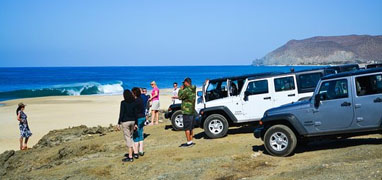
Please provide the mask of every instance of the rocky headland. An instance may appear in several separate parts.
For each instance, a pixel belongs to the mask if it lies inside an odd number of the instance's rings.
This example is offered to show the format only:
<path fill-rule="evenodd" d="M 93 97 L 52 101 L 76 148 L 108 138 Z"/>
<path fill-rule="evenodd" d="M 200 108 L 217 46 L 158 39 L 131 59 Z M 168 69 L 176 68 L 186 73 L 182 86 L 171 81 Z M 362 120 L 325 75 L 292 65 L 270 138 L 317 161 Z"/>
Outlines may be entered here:
<path fill-rule="evenodd" d="M 284 45 L 269 53 L 264 58 L 253 60 L 253 65 L 320 65 L 337 64 L 360 63 L 382 63 L 382 35 L 375 36 L 365 35 L 348 35 L 346 36 L 319 36 L 301 40 L 290 40 Z"/>

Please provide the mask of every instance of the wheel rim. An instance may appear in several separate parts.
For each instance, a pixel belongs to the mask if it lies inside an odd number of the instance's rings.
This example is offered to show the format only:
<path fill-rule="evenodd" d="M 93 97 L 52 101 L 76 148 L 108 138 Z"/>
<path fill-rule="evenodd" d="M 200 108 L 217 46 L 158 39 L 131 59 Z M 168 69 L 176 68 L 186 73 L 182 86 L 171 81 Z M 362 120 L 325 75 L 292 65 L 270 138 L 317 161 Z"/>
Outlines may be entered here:
<path fill-rule="evenodd" d="M 181 113 L 179 116 L 178 114 L 175 118 L 175 125 L 178 127 L 182 128 L 183 126 L 183 116 Z"/>
<path fill-rule="evenodd" d="M 280 132 L 276 132 L 272 134 L 270 138 L 270 146 L 271 146 L 273 150 L 277 151 L 281 151 L 285 150 L 288 146 L 288 139 L 286 135 L 284 133 Z"/>
<path fill-rule="evenodd" d="M 209 125 L 208 126 L 210 132 L 214 134 L 218 134 L 222 132 L 223 130 L 224 125 L 222 121 L 220 120 L 216 120 L 218 119 L 210 121 Z"/>

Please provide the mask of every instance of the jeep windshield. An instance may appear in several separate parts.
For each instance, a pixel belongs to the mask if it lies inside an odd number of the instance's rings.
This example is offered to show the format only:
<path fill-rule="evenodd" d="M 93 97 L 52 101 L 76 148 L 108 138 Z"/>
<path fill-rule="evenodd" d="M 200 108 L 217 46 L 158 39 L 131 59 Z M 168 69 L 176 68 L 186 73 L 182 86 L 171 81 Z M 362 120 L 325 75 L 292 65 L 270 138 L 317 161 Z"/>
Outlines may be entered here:
<path fill-rule="evenodd" d="M 209 83 L 206 89 L 206 93 L 205 97 L 206 101 L 210 101 L 223 98 L 230 96 L 235 96 L 239 95 L 244 84 L 245 80 L 245 78 L 235 78 L 233 79 L 225 79 L 213 80 L 209 81 Z"/>
<path fill-rule="evenodd" d="M 206 101 L 209 101 L 226 97 L 228 97 L 228 93 L 227 80 L 222 80 L 220 81 L 210 81 L 206 90 L 206 94 L 205 97 Z"/>

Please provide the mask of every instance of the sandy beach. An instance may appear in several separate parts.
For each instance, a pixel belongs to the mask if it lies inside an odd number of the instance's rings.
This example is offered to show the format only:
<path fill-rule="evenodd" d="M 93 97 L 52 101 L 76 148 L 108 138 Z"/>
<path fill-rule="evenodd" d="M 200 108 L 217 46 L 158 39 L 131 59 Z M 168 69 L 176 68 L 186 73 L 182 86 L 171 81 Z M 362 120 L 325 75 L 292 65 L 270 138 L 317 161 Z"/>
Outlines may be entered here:
<path fill-rule="evenodd" d="M 17 104 L 20 102 L 27 104 L 25 112 L 28 116 L 28 121 L 33 134 L 27 146 L 31 147 L 37 143 L 42 136 L 52 130 L 65 128 L 74 126 L 85 125 L 89 127 L 98 126 L 108 126 L 111 124 L 115 125 L 118 119 L 120 102 L 123 98 L 122 95 L 116 95 L 104 96 L 97 95 L 93 96 L 56 96 L 35 98 L 19 99 L 0 102 L 4 106 L 0 106 L 0 154 L 6 150 L 19 150 L 19 133 L 18 122 L 16 118 L 16 112 Z M 161 109 L 167 109 L 171 102 L 171 89 L 160 89 L 160 99 Z"/>

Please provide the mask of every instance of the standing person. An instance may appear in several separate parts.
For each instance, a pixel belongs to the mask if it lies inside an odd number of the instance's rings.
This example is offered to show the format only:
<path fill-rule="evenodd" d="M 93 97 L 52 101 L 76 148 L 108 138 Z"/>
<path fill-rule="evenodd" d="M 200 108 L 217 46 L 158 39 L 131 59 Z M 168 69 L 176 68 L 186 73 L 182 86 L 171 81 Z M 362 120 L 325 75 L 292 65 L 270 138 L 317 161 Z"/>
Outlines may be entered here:
<path fill-rule="evenodd" d="M 138 159 L 139 156 L 143 156 L 144 155 L 143 144 L 144 136 L 143 129 L 146 118 L 145 117 L 145 112 L 144 103 L 141 97 L 141 92 L 140 88 L 134 87 L 132 90 L 133 93 L 136 99 L 135 98 L 135 102 L 137 106 L 137 129 L 134 133 L 133 135 L 134 145 L 134 152 L 139 152 L 139 155 L 137 154 L 133 154 L 134 158 Z"/>
<path fill-rule="evenodd" d="M 28 122 L 27 120 L 27 116 L 24 112 L 25 108 L 26 105 L 22 103 L 19 103 L 16 111 L 17 117 L 18 122 L 19 120 L 20 138 L 20 150 L 27 150 L 27 144 L 30 136 L 32 136 L 32 134 L 29 128 Z M 23 139 L 25 138 L 24 145 L 23 143 Z"/>
<path fill-rule="evenodd" d="M 176 82 L 173 83 L 173 89 L 174 87 L 173 92 L 172 100 L 173 104 L 180 104 L 181 102 L 178 97 L 179 88 L 178 87 L 178 83 Z"/>
<path fill-rule="evenodd" d="M 155 125 L 159 124 L 159 111 L 160 107 L 159 94 L 159 90 L 155 81 L 152 81 L 150 85 L 151 85 L 153 89 L 151 94 L 151 98 L 150 96 L 149 101 L 151 101 L 151 124 L 149 125 Z"/>
<path fill-rule="evenodd" d="M 196 144 L 192 142 L 193 135 L 194 121 L 195 106 L 196 92 L 196 86 L 193 86 L 192 83 L 191 79 L 187 77 L 184 81 L 179 91 L 178 97 L 182 102 L 181 106 L 181 110 L 183 115 L 183 123 L 186 137 L 187 141 L 186 143 L 180 145 L 180 147 L 190 147 Z"/>
<path fill-rule="evenodd" d="M 137 120 L 136 115 L 138 114 L 137 109 L 138 109 L 133 95 L 130 90 L 125 90 L 123 94 L 124 99 L 121 103 L 120 109 L 120 113 L 117 128 L 119 130 L 122 128 L 124 135 L 124 136 L 128 150 L 128 156 L 121 161 L 125 162 L 133 162 L 133 148 L 134 144 L 133 139 L 133 133 L 136 128 L 137 130 Z"/>
<path fill-rule="evenodd" d="M 145 88 L 141 88 L 141 96 L 143 103 L 145 111 L 146 119 L 147 121 L 148 117 L 149 111 L 150 106 L 149 101 L 150 96 L 148 95 L 147 94 L 147 89 Z"/>

